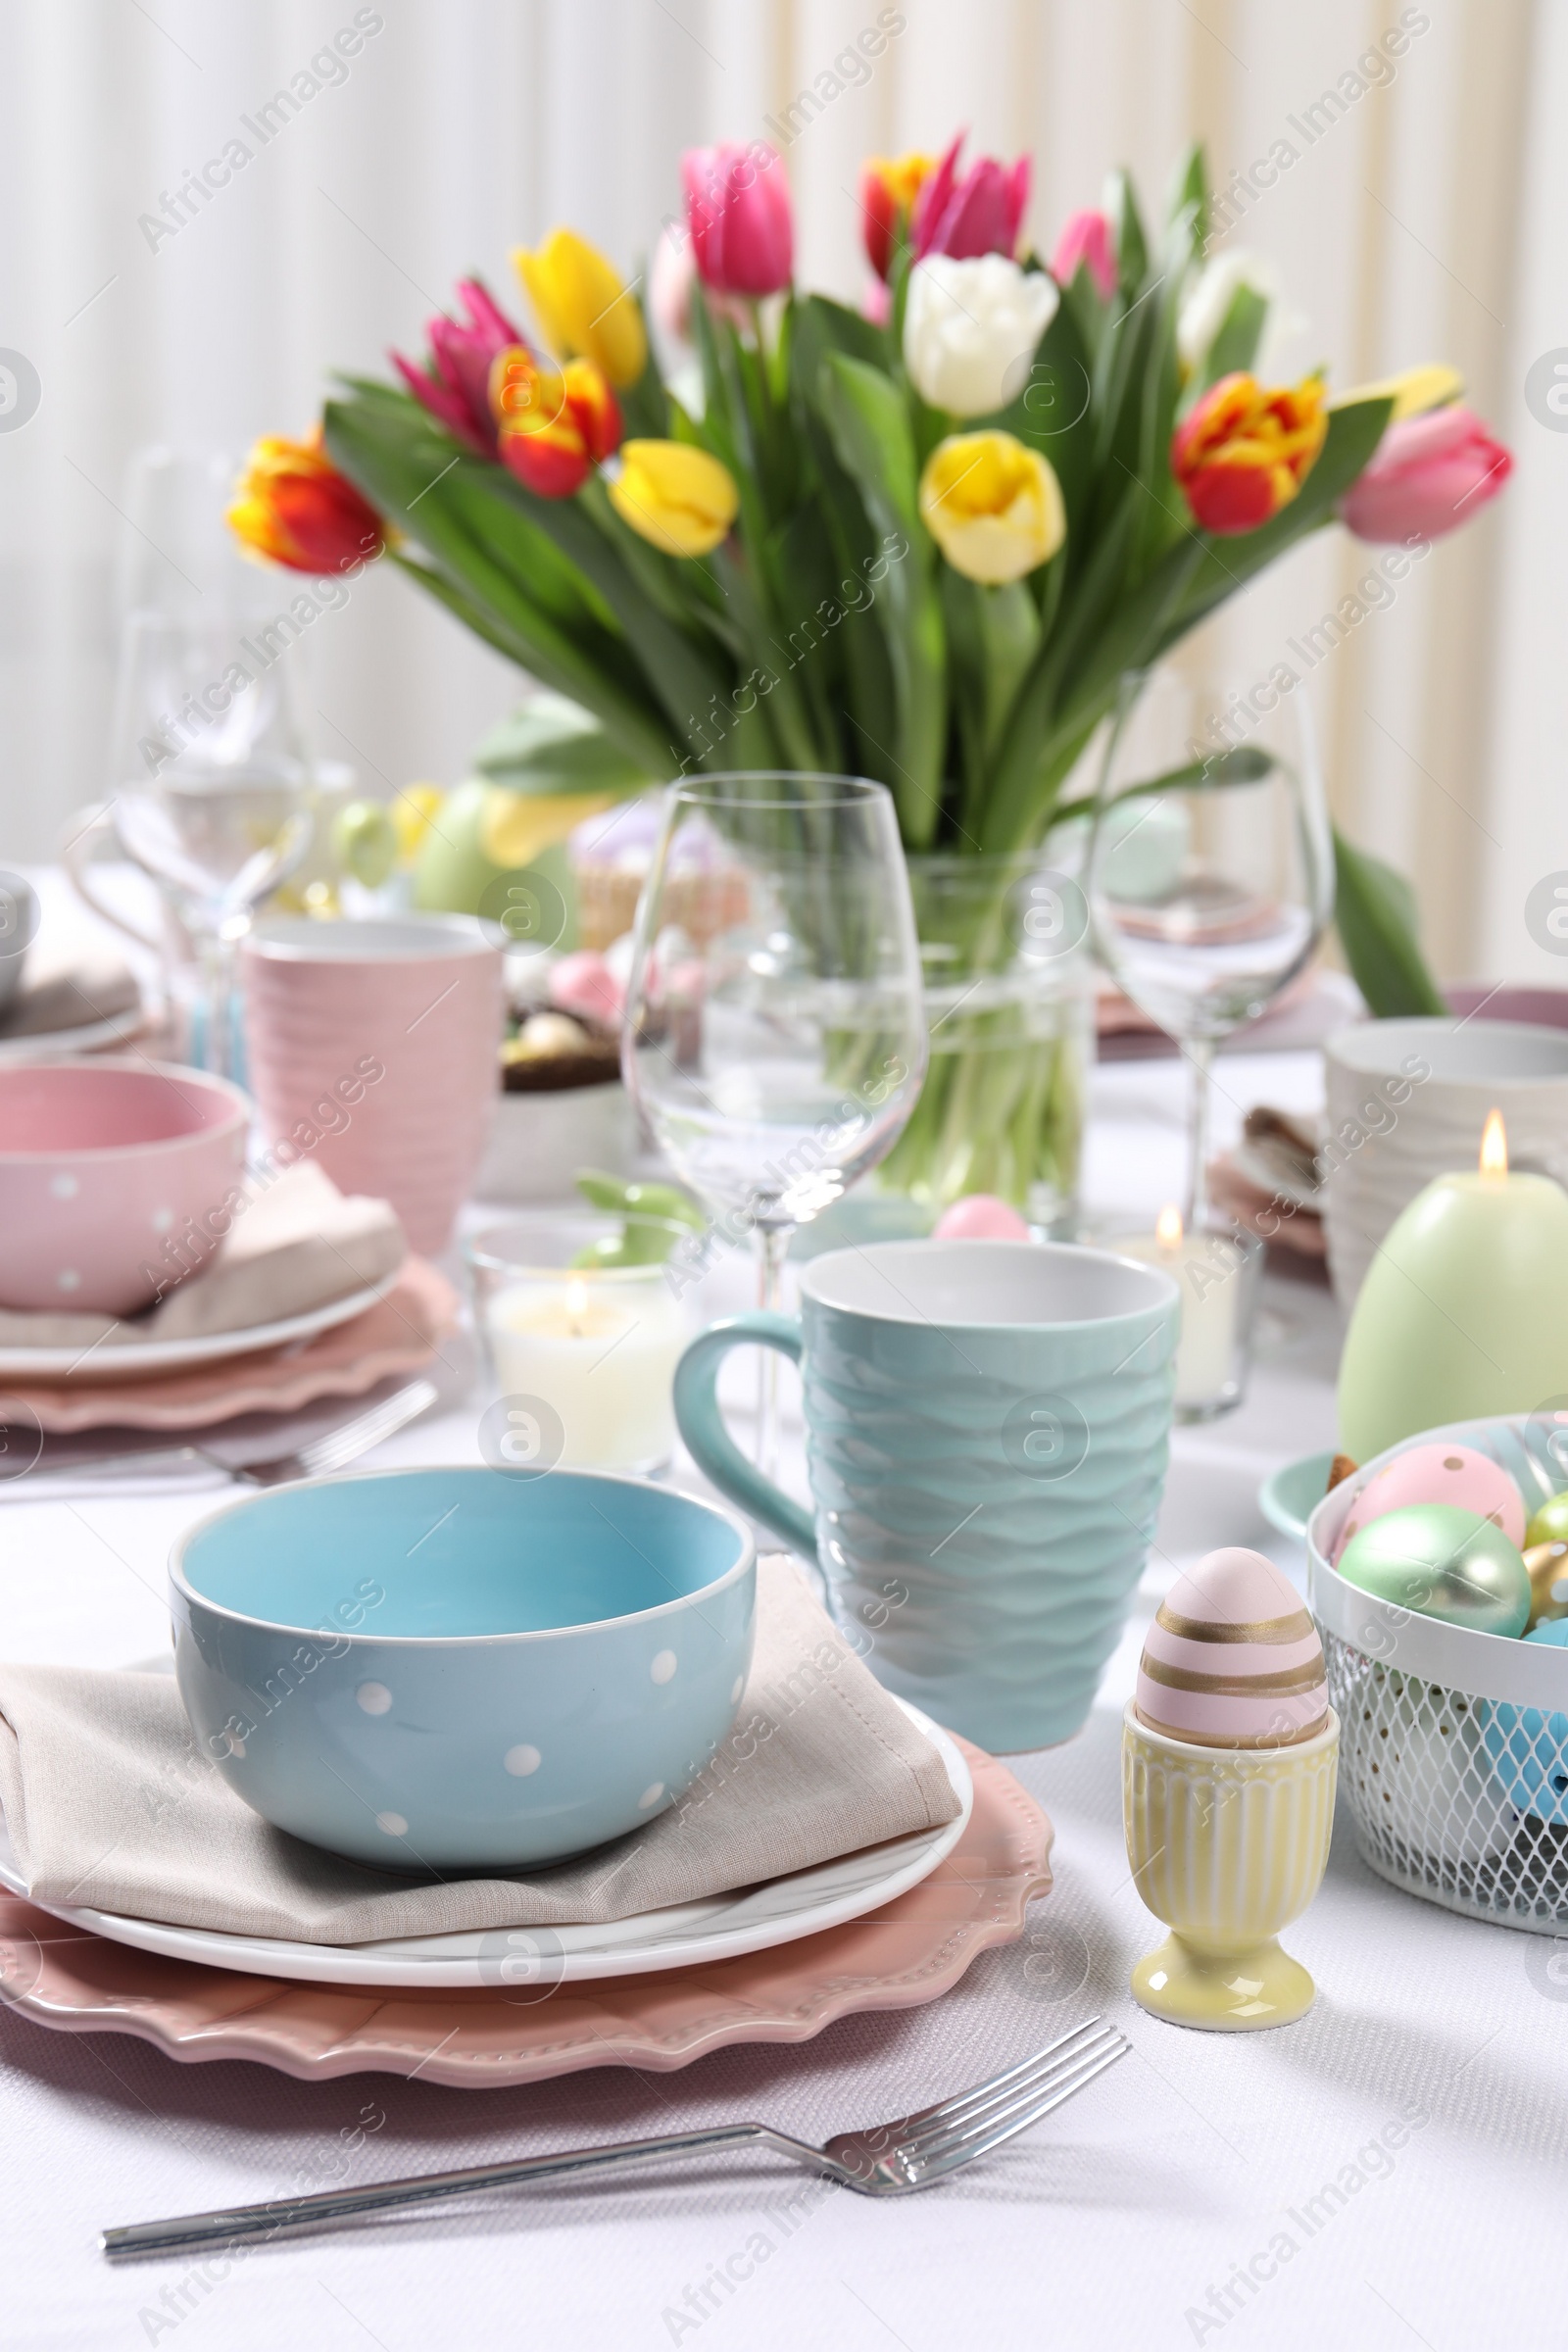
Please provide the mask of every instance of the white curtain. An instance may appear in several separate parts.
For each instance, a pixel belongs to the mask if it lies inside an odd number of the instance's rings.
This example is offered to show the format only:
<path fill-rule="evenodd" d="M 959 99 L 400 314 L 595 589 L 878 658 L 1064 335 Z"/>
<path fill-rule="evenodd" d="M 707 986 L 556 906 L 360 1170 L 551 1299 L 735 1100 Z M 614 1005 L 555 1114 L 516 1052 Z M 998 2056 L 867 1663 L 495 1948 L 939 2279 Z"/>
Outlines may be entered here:
<path fill-rule="evenodd" d="M 1280 359 L 1292 373 L 1326 359 L 1342 387 L 1430 356 L 1452 358 L 1519 463 L 1506 498 L 1367 609 L 1313 670 L 1335 807 L 1356 836 L 1415 878 L 1436 961 L 1446 975 L 1557 973 L 1523 925 L 1528 888 L 1568 858 L 1558 768 L 1568 439 L 1536 420 L 1522 397 L 1527 366 L 1567 334 L 1552 242 L 1568 187 L 1558 129 L 1568 96 L 1568 26 L 1528 0 L 1321 0 L 1309 11 L 1258 0 L 13 0 L 0 28 L 0 168 L 7 189 L 0 339 L 37 370 L 37 413 L 0 435 L 3 589 L 0 863 L 48 855 L 69 810 L 103 789 L 112 653 L 111 582 L 127 457 L 149 440 L 240 451 L 258 432 L 305 426 L 334 368 L 380 370 L 388 344 L 413 353 L 458 273 L 476 268 L 512 302 L 508 249 L 569 220 L 631 270 L 677 200 L 680 147 L 805 122 L 788 144 L 803 277 L 853 297 L 862 289 L 855 186 L 862 153 L 940 144 L 965 124 L 975 148 L 1036 158 L 1031 226 L 1041 243 L 1125 159 L 1155 200 L 1184 139 L 1200 133 L 1242 218 L 1230 238 L 1269 257 L 1298 328 Z M 353 761 L 369 788 L 460 776 L 474 741 L 516 694 L 506 667 L 392 575 L 369 577 L 312 633 L 312 698 L 321 752 Z M 1296 555 L 1219 623 L 1225 657 L 1261 675 L 1367 575 L 1369 552 L 1332 531 Z M 868 73 L 839 59 L 878 16 L 890 38 Z M 215 160 L 175 231 L 146 223 Z M 1403 33 L 1394 64 L 1357 65 L 1390 30 Z"/>

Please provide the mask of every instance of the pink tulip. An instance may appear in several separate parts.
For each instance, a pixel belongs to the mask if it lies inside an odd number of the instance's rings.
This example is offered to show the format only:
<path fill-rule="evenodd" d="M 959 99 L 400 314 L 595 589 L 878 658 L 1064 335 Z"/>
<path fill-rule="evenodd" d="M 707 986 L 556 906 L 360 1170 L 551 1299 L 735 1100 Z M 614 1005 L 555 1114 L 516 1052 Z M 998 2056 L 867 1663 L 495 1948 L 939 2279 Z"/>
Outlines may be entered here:
<path fill-rule="evenodd" d="M 1030 158 L 1021 156 L 1009 172 L 994 159 L 984 158 L 973 165 L 960 180 L 957 176 L 957 157 L 966 133 L 958 134 L 921 188 L 911 217 L 910 233 L 915 259 L 937 252 L 955 259 L 976 259 L 995 251 L 1013 258 L 1032 181 Z"/>
<path fill-rule="evenodd" d="M 1118 269 L 1112 225 L 1108 217 L 1099 210 L 1085 209 L 1074 212 L 1062 227 L 1051 264 L 1052 272 L 1061 287 L 1069 286 L 1081 263 L 1087 267 L 1102 300 L 1108 301 L 1118 283 Z"/>
<path fill-rule="evenodd" d="M 476 455 L 495 457 L 498 447 L 497 429 L 489 406 L 488 387 L 491 364 L 498 351 L 523 343 L 523 337 L 497 307 L 479 280 L 461 280 L 457 290 L 469 316 L 464 324 L 442 316 L 428 322 L 427 333 L 432 355 L 425 368 L 416 367 L 395 352 L 390 355 L 410 391 L 432 416 Z"/>
<path fill-rule="evenodd" d="M 995 1197 L 981 1194 L 965 1197 L 951 1204 L 936 1224 L 932 1238 L 939 1240 L 957 1239 L 1026 1241 L 1031 1237 L 1028 1223 L 1016 1209 Z"/>
<path fill-rule="evenodd" d="M 730 143 L 685 151 L 681 168 L 697 271 L 705 287 L 715 293 L 757 299 L 786 288 L 793 274 L 793 225 L 790 194 L 781 159 L 771 147 L 760 141 L 746 147 Z"/>
<path fill-rule="evenodd" d="M 1356 536 L 1371 542 L 1434 539 L 1459 526 L 1502 488 L 1512 468 L 1512 457 L 1466 407 L 1455 405 L 1393 424 L 1386 431 L 1373 459 L 1340 505 L 1342 518 Z"/>

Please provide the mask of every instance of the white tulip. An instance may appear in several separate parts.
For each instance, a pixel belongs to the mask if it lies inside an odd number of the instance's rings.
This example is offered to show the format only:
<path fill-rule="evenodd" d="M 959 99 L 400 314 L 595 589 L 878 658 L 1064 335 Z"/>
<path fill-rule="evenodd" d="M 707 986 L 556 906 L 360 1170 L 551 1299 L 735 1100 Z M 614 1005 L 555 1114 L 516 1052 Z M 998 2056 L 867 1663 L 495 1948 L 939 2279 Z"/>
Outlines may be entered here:
<path fill-rule="evenodd" d="M 1054 279 L 1046 272 L 1028 272 L 1001 253 L 966 261 L 934 254 L 918 263 L 909 274 L 904 335 L 904 357 L 910 378 L 926 403 L 963 419 L 992 414 L 1015 398 L 1025 383 L 1038 342 L 1054 314 L 1060 297 Z"/>
<path fill-rule="evenodd" d="M 1191 372 L 1202 368 L 1239 290 L 1245 286 L 1259 296 L 1268 306 L 1263 335 L 1253 365 L 1254 373 L 1270 379 L 1280 367 L 1280 353 L 1306 328 L 1308 320 L 1281 305 L 1277 275 L 1268 260 L 1245 248 L 1235 248 L 1207 262 L 1178 312 L 1177 346 L 1182 365 Z"/>

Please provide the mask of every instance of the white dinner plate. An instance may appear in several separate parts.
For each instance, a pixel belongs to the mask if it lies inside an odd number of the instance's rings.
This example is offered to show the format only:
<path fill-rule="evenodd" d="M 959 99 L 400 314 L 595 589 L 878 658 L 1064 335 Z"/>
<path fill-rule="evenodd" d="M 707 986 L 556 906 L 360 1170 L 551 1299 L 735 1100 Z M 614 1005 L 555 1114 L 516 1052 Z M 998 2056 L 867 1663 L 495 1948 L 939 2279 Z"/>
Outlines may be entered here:
<path fill-rule="evenodd" d="M 308 1339 L 363 1313 L 395 1287 L 396 1273 L 345 1298 L 279 1321 L 180 1340 L 130 1343 L 110 1348 L 0 1347 L 0 1377 L 23 1381 L 29 1378 L 60 1379 L 78 1369 L 94 1386 L 121 1375 L 170 1372 Z"/>
<path fill-rule="evenodd" d="M 970 1818 L 975 1793 L 967 1764 L 951 1736 L 902 1699 L 906 1712 L 938 1749 L 961 1809 L 955 1820 L 764 1884 L 602 1925 L 486 1931 L 343 1945 L 318 1945 L 180 1927 L 51 1902 L 37 1905 L 62 1921 L 137 1948 L 233 1971 L 307 1982 L 386 1987 L 514 1987 L 522 1999 L 531 1984 L 542 1995 L 556 1984 L 710 1964 L 815 1935 L 880 1907 L 928 1877 L 956 1845 Z M 8 1833 L 0 1817 L 0 1886 L 32 1900 L 16 1864 Z"/>

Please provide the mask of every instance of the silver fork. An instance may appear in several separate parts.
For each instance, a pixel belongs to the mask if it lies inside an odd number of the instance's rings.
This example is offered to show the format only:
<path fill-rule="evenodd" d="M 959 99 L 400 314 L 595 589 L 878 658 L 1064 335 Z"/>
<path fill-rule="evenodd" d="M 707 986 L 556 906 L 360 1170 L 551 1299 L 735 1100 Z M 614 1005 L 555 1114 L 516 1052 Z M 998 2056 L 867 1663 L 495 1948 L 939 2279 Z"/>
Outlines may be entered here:
<path fill-rule="evenodd" d="M 237 1481 L 267 1487 L 326 1474 L 340 1469 L 394 1435 L 436 1401 L 438 1391 L 428 1378 L 414 1379 L 371 1406 L 281 1454 L 238 1465 L 192 1440 L 175 1446 L 95 1455 L 46 1466 L 34 1477 L 24 1475 L 7 1482 L 0 1493 L 24 1500 L 39 1498 L 61 1487 L 74 1494 L 91 1493 L 93 1487 L 133 1469 L 137 1484 L 168 1471 L 198 1466 L 212 1468 Z"/>
<path fill-rule="evenodd" d="M 645 2161 L 758 2142 L 858 2192 L 873 2196 L 908 2194 L 930 2186 L 1038 2122 L 1127 2053 L 1131 2046 L 1119 2032 L 1094 2017 L 1039 2054 L 962 2093 L 887 2124 L 835 2136 L 818 2148 L 755 2122 L 539 2156 L 108 2230 L 101 2233 L 102 2249 L 111 2259 L 201 2244 L 266 2237 L 366 2213 L 582 2172 L 615 2170 Z"/>
<path fill-rule="evenodd" d="M 408 1425 L 437 1399 L 436 1386 L 425 1378 L 411 1381 L 377 1404 L 315 1438 L 291 1452 L 237 1467 L 231 1474 L 243 1481 L 266 1487 L 328 1474 L 344 1467 Z"/>

